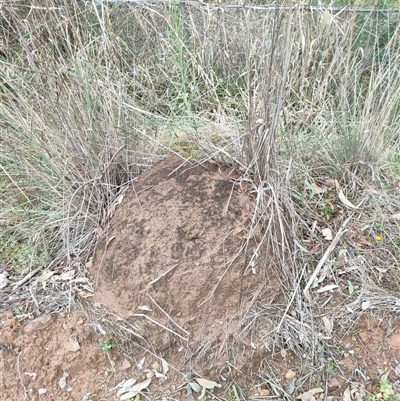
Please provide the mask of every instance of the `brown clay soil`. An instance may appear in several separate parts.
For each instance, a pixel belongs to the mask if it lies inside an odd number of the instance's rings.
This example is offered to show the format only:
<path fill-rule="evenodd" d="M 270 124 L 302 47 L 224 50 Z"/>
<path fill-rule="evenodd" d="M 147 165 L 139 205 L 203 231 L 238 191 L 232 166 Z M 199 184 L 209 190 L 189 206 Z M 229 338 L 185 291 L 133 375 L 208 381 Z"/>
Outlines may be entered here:
<path fill-rule="evenodd" d="M 278 283 L 272 271 L 263 276 L 257 262 L 251 272 L 243 269 L 247 265 L 246 252 L 240 252 L 246 243 L 248 220 L 251 216 L 251 197 L 245 185 L 234 171 L 213 162 L 185 162 L 174 156 L 159 163 L 133 183 L 110 221 L 112 227 L 96 251 L 89 273 L 95 286 L 95 296 L 87 305 L 93 314 L 75 311 L 70 315 L 42 315 L 31 321 L 20 322 L 13 308 L 0 310 L 0 400 L 14 401 L 21 400 L 119 400 L 117 384 L 134 377 L 139 382 L 152 379 L 145 391 L 147 399 L 186 400 L 185 374 L 190 372 L 193 377 L 202 377 L 223 384 L 214 393 L 225 398 L 234 383 L 248 395 L 262 397 L 273 394 L 267 385 L 252 386 L 245 377 L 252 368 L 254 376 L 268 354 L 256 347 L 257 337 L 246 338 L 240 317 L 255 299 L 268 303 L 276 299 Z M 392 328 L 372 316 L 364 319 L 348 333 L 337 333 L 332 343 L 342 348 L 342 358 L 327 376 L 328 394 L 341 396 L 350 376 L 354 378 L 354 372 L 363 372 L 358 379 L 373 387 L 376 379 L 386 372 L 400 377 L 400 329 Z M 274 355 L 275 377 L 284 379 L 291 370 L 296 371 L 296 359 L 286 357 L 279 350 Z M 104 337 L 116 342 L 117 347 L 106 353 L 96 347 Z M 161 358 L 167 362 L 170 370 L 164 371 Z"/>
<path fill-rule="evenodd" d="M 117 347 L 109 352 L 108 356 L 96 347 L 100 340 L 94 337 L 83 314 L 75 313 L 69 317 L 62 315 L 42 316 L 24 326 L 18 325 L 12 312 L 6 312 L 0 318 L 1 325 L 0 332 L 2 343 L 0 350 L 0 400 L 5 401 L 33 400 L 37 401 L 118 400 L 116 386 L 124 379 L 135 378 L 141 381 L 147 379 L 145 369 L 162 371 L 160 361 L 147 353 L 143 369 L 139 370 L 131 357 Z M 353 333 L 343 337 L 343 357 L 337 369 L 327 376 L 328 394 L 341 398 L 352 376 L 353 381 L 364 384 L 367 389 L 372 392 L 382 374 L 389 372 L 392 378 L 400 375 L 400 330 L 396 329 L 388 335 L 387 330 L 374 318 L 366 319 L 355 328 Z M 183 379 L 178 380 L 172 378 L 168 371 L 166 380 L 154 378 L 147 392 L 147 400 L 163 399 L 155 396 L 165 393 L 172 400 L 186 400 L 186 392 L 180 385 L 185 383 Z M 296 367 L 280 360 L 282 383 L 286 372 Z M 251 392 L 248 388 L 248 394 L 260 395 L 262 388 Z M 354 378 L 354 372 L 360 372 L 367 377 Z M 217 393 L 226 394 L 228 389 L 223 386 Z M 63 389 L 62 377 L 68 372 Z M 220 381 L 220 377 L 212 377 Z"/>

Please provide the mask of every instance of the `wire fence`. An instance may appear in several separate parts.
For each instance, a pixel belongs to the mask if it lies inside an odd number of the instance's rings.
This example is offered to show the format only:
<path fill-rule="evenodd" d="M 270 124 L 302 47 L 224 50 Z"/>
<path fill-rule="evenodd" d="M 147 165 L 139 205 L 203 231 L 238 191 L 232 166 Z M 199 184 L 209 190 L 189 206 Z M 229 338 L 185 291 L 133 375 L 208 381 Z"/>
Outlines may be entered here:
<path fill-rule="evenodd" d="M 151 0 L 95 0 L 77 1 L 80 3 L 92 3 L 98 6 L 105 4 L 130 4 L 136 6 L 177 6 L 200 7 L 210 9 L 219 9 L 224 10 L 235 9 L 271 11 L 282 10 L 299 10 L 311 12 L 321 12 L 340 13 L 344 11 L 352 13 L 391 13 L 396 14 L 400 13 L 400 8 L 396 7 L 388 7 L 384 8 L 376 7 L 335 6 L 316 5 L 304 4 L 285 5 L 273 4 L 243 4 L 237 3 L 233 4 L 227 3 L 209 3 L 201 1 L 191 1 Z M 39 6 L 24 4 L 18 1 L 0 2 L 0 9 L 10 7 L 27 7 L 33 10 L 53 10 L 62 9 L 62 6 Z"/>
<path fill-rule="evenodd" d="M 400 13 L 400 8 L 360 7 L 338 6 L 311 5 L 303 4 L 286 5 L 272 4 L 250 4 L 208 3 L 201 1 L 182 1 L 160 0 L 93 0 L 94 3 L 99 5 L 103 4 L 112 3 L 116 4 L 127 3 L 140 6 L 157 6 L 161 5 L 168 6 L 178 6 L 201 7 L 212 9 L 244 9 L 270 11 L 283 10 L 300 10 L 312 12 L 323 12 L 340 13 L 344 11 L 356 13 Z"/>

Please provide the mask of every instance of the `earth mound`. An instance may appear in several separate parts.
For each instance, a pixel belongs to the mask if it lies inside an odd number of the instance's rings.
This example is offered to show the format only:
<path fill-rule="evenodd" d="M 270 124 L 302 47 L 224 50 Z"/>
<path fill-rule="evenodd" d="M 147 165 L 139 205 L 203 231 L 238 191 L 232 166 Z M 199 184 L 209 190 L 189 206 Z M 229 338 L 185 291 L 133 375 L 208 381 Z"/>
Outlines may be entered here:
<path fill-rule="evenodd" d="M 103 304 L 135 324 L 139 334 L 149 342 L 155 351 L 164 353 L 174 346 L 199 350 L 213 347 L 222 352 L 226 337 L 239 331 L 241 313 L 268 284 L 274 287 L 277 283 L 263 283 L 256 271 L 248 268 L 245 249 L 250 247 L 246 228 L 251 214 L 251 200 L 244 185 L 240 184 L 239 176 L 232 169 L 210 161 L 205 162 L 185 161 L 176 157 L 169 157 L 156 165 L 138 179 L 126 193 L 112 220 L 113 227 L 108 236 L 96 252 L 91 269 L 92 278 L 95 284 L 95 302 Z"/>

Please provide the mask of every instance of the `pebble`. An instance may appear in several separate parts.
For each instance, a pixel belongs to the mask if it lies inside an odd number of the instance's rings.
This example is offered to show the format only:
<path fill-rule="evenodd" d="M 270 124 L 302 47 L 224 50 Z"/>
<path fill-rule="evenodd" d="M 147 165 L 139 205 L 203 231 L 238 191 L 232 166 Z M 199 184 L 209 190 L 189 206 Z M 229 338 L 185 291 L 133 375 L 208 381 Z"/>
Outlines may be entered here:
<path fill-rule="evenodd" d="M 152 371 L 148 372 L 145 374 L 146 379 L 152 379 L 155 375 L 156 374 Z"/>
<path fill-rule="evenodd" d="M 23 331 L 26 333 L 32 333 L 36 331 L 41 330 L 49 326 L 55 319 L 55 315 L 43 315 L 39 317 L 31 321 L 31 322 L 24 326 Z"/>
<path fill-rule="evenodd" d="M 160 369 L 160 365 L 159 362 L 155 361 L 157 362 L 154 362 L 151 366 L 152 369 L 157 371 L 158 373 Z"/>

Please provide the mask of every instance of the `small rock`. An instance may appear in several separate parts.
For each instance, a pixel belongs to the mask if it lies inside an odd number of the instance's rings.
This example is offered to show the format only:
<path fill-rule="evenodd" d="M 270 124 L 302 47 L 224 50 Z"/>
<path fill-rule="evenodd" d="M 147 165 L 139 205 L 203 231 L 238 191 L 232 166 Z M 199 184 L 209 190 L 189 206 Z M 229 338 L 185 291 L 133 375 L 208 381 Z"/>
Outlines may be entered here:
<path fill-rule="evenodd" d="M 43 315 L 39 317 L 31 321 L 31 322 L 24 326 L 23 331 L 26 333 L 32 333 L 43 329 L 49 326 L 55 319 L 55 315 Z"/>
<path fill-rule="evenodd" d="M 131 364 L 126 358 L 122 363 L 120 367 L 120 370 L 123 371 L 129 369 L 131 366 Z"/>
<path fill-rule="evenodd" d="M 341 386 L 341 385 L 338 379 L 334 376 L 330 378 L 328 382 L 328 387 L 331 388 L 337 388 Z"/>
<path fill-rule="evenodd" d="M 150 371 L 145 374 L 146 379 L 152 379 L 155 375 L 156 374 L 152 371 Z"/>
<path fill-rule="evenodd" d="M 158 373 L 160 369 L 160 365 L 158 361 L 155 361 L 151 366 L 152 369 L 158 371 Z"/>
<path fill-rule="evenodd" d="M 59 383 L 60 388 L 63 390 L 66 388 L 66 380 L 69 376 L 70 375 L 66 372 L 64 372 L 62 377 L 60 378 Z"/>
<path fill-rule="evenodd" d="M 5 322 L 4 321 L 4 326 L 7 327 L 12 327 L 16 325 L 16 318 L 14 317 L 10 318 L 7 318 Z"/>
<path fill-rule="evenodd" d="M 332 188 L 336 187 L 337 183 L 337 180 L 333 179 L 326 179 L 324 183 L 324 185 L 330 188 Z"/>
<path fill-rule="evenodd" d="M 79 342 L 75 339 L 73 338 L 69 338 L 65 343 L 65 345 L 64 346 L 67 351 L 73 352 L 77 352 L 80 348 Z"/>
<path fill-rule="evenodd" d="M 263 397 L 268 396 L 270 395 L 270 391 L 267 389 L 261 389 L 259 393 L 259 395 Z"/>
<path fill-rule="evenodd" d="M 285 379 L 288 380 L 289 380 L 293 379 L 296 375 L 296 373 L 292 370 L 288 370 L 285 375 Z"/>

